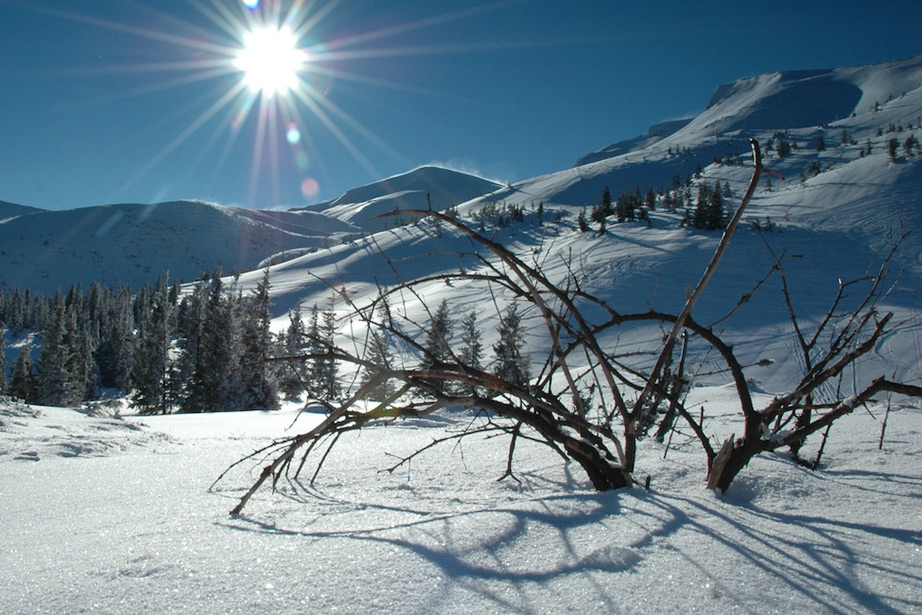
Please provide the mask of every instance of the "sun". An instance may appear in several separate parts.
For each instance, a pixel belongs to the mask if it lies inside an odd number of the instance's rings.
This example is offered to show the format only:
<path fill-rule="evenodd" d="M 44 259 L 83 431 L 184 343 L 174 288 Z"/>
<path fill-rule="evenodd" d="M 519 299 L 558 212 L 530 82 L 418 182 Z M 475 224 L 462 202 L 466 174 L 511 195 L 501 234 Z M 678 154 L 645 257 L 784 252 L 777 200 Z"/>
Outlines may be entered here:
<path fill-rule="evenodd" d="M 235 66 L 244 73 L 243 82 L 252 92 L 259 92 L 270 98 L 278 94 L 284 94 L 296 88 L 299 82 L 299 73 L 303 70 L 308 58 L 307 53 L 298 47 L 296 38 L 287 27 L 277 28 L 269 25 L 249 31 L 244 37 L 243 46 L 236 57 Z"/>

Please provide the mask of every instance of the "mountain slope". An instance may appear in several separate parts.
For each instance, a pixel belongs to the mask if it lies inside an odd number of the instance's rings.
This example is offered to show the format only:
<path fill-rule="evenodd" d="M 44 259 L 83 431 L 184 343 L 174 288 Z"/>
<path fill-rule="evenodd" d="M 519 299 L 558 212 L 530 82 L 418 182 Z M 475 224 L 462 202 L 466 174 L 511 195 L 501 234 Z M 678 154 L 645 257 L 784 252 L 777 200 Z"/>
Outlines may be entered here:
<path fill-rule="evenodd" d="M 37 208 L 1 201 L 0 202 L 0 222 L 15 217 L 43 211 L 43 210 Z"/>
<path fill-rule="evenodd" d="M 398 209 L 426 209 L 430 207 L 440 210 L 457 205 L 470 199 L 492 192 L 501 186 L 495 182 L 445 168 L 425 166 L 412 171 L 350 190 L 335 200 L 311 206 L 308 210 L 321 212 L 353 224 L 365 230 L 382 230 L 388 222 L 372 219 L 376 216 Z"/>
<path fill-rule="evenodd" d="M 173 279 L 192 280 L 219 264 L 227 272 L 254 267 L 271 255 L 288 250 L 319 247 L 338 234 L 354 232 L 354 227 L 324 215 L 311 212 L 275 212 L 230 208 L 194 201 L 179 201 L 148 205 L 124 204 L 59 211 L 39 211 L 0 222 L 0 256 L 6 265 L 0 271 L 0 285 L 6 288 L 22 287 L 47 292 L 77 284 L 86 287 L 94 281 L 110 285 L 152 283 L 167 268 Z"/>
<path fill-rule="evenodd" d="M 676 174 L 693 199 L 700 185 L 729 187 L 728 205 L 736 207 L 751 175 L 750 136 L 761 141 L 767 166 L 788 176 L 763 181 L 721 267 L 694 313 L 701 323 L 717 320 L 775 266 L 774 254 L 786 253 L 785 268 L 797 310 L 806 325 L 820 321 L 841 282 L 868 276 L 904 230 L 922 228 L 922 148 L 904 154 L 902 143 L 912 138 L 922 142 L 922 78 L 922 57 L 911 61 L 798 75 L 786 80 L 778 75 L 753 80 L 720 97 L 709 110 L 673 134 L 638 151 L 519 182 L 458 206 L 460 217 L 530 262 L 542 262 L 549 279 L 561 281 L 575 271 L 584 287 L 621 311 L 678 310 L 699 278 L 719 239 L 719 233 L 696 230 L 680 224 L 685 210 L 667 211 L 660 199 L 648 222 L 609 223 L 605 233 L 577 231 L 576 216 L 599 200 L 607 184 L 615 197 L 624 190 L 670 187 Z M 302 256 L 271 268 L 279 329 L 287 322 L 285 311 L 294 305 L 326 304 L 334 287 L 361 305 L 382 286 L 440 273 L 478 268 L 477 250 L 466 238 L 426 223 L 380 232 L 367 239 Z M 791 327 L 776 274 L 720 331 L 750 365 L 767 358 L 775 362 L 773 368 L 752 368 L 752 377 L 770 390 L 784 390 L 801 370 L 792 356 Z M 899 326 L 864 367 L 858 380 L 881 366 L 908 378 L 918 378 L 918 353 L 912 347 L 922 332 L 915 316 L 920 306 L 915 289 L 922 287 L 922 238 L 910 234 L 893 261 L 890 282 L 896 284 L 880 308 L 896 312 Z M 822 99 L 814 106 L 808 97 L 824 90 L 811 80 L 833 74 L 860 89 L 859 101 L 899 87 L 900 95 L 818 126 L 732 131 L 715 138 L 714 125 L 738 126 L 777 117 L 753 110 L 799 99 L 794 115 L 826 108 Z M 426 323 L 428 314 L 417 298 L 424 297 L 431 308 L 447 298 L 456 318 L 477 310 L 488 349 L 498 321 L 498 312 L 481 285 L 445 283 L 437 279 L 417 286 L 418 297 L 407 297 L 401 307 L 414 322 Z M 604 342 L 620 348 L 641 348 L 660 332 L 648 329 L 620 333 Z M 524 207 L 524 222 L 496 228 L 485 214 L 512 204 Z M 537 361 L 546 343 L 538 335 L 528 341 Z M 258 283 L 259 273 L 241 275 L 240 282 L 247 289 Z M 902 144 L 895 158 L 887 151 L 891 138 Z M 782 158 L 776 150 L 783 140 L 792 147 Z M 545 207 L 543 224 L 539 224 L 536 203 Z M 754 223 L 775 230 L 760 236 Z M 825 150 L 815 148 L 820 135 L 828 144 Z M 500 295 L 494 298 L 500 304 L 512 297 Z M 339 315 L 346 318 L 346 306 L 339 304 Z"/>

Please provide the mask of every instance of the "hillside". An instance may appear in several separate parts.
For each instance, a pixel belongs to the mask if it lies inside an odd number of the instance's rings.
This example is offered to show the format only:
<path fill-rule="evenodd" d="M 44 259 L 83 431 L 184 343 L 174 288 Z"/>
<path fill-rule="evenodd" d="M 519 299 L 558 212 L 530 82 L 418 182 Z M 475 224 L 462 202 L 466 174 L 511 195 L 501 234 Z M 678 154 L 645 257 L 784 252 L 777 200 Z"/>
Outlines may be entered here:
<path fill-rule="evenodd" d="M 632 488 L 598 492 L 577 463 L 567 463 L 519 420 L 455 406 L 395 421 L 384 402 L 366 424 L 311 443 L 312 458 L 296 473 L 304 448 L 291 457 L 292 469 L 258 491 L 241 515 L 226 515 L 259 476 L 269 477 L 272 446 L 327 421 L 325 410 L 297 400 L 275 410 L 132 417 L 121 400 L 75 409 L 28 406 L 0 397 L 0 480 L 6 505 L 2 524 L 8 544 L 0 556 L 0 612 L 447 613 L 922 613 L 918 498 L 922 487 L 918 401 L 882 395 L 806 441 L 802 459 L 817 459 L 818 472 L 793 462 L 786 447 L 754 457 L 725 493 L 704 489 L 709 464 L 699 440 L 740 450 L 743 411 L 724 362 L 690 336 L 686 373 L 694 382 L 681 397 L 688 416 L 664 441 L 642 440 Z M 444 300 L 455 323 L 475 312 L 486 363 L 493 360 L 502 310 L 517 298 L 523 308 L 519 341 L 535 369 L 549 371 L 548 330 L 529 293 L 482 283 L 512 269 L 466 235 L 431 220 L 380 223 L 369 219 L 399 207 L 455 206 L 459 217 L 556 282 L 598 297 L 617 313 L 678 312 L 712 255 L 721 233 L 694 228 L 687 219 L 697 193 L 713 186 L 735 208 L 752 173 L 749 138 L 761 142 L 766 166 L 787 176 L 766 175 L 693 317 L 734 349 L 757 409 L 792 389 L 807 370 L 788 313 L 793 309 L 808 336 L 840 296 L 835 316 L 861 305 L 865 290 L 883 279 L 881 300 L 868 322 L 893 312 L 890 328 L 862 358 L 810 394 L 801 414 L 763 422 L 745 436 L 787 446 L 783 432 L 809 412 L 829 416 L 831 405 L 881 375 L 915 384 L 922 382 L 922 144 L 922 63 L 922 57 L 877 65 L 757 76 L 719 87 L 703 113 L 684 124 L 613 146 L 572 168 L 503 186 L 485 185 L 462 201 L 450 175 L 439 194 L 427 169 L 355 189 L 333 202 L 296 212 L 256 212 L 188 202 L 27 213 L 0 223 L 3 284 L 43 289 L 108 276 L 133 280 L 222 262 L 226 271 L 272 256 L 269 273 L 273 330 L 288 328 L 291 308 L 318 305 L 335 313 L 335 343 L 361 355 L 370 331 L 356 311 L 398 283 L 413 284 L 390 296 L 386 316 L 406 337 L 392 344 L 394 369 L 419 366 L 421 344 L 435 308 Z M 630 323 L 594 336 L 624 376 L 624 397 L 632 398 L 665 333 L 663 325 Z M 614 196 L 653 189 L 653 205 L 643 218 L 579 227 L 578 216 L 598 203 L 606 185 Z M 227 276 L 225 288 L 246 297 L 263 279 L 263 270 Z M 577 351 L 564 358 L 587 384 L 594 359 Z M 583 415 L 606 419 L 611 399 L 589 397 L 600 402 Z M 356 369 L 340 365 L 339 381 L 354 392 Z M 592 327 L 612 315 L 594 305 L 584 314 Z M 879 270 L 886 253 L 910 230 L 886 271 Z M 535 378 L 520 389 L 542 407 Z M 560 421 L 589 448 L 593 438 Z M 164 343 L 162 366 L 176 357 Z M 786 303 L 779 267 L 791 296 Z"/>
<path fill-rule="evenodd" d="M 271 255 L 288 250 L 318 248 L 344 234 L 357 231 L 354 227 L 324 215 L 310 212 L 277 212 L 224 207 L 197 201 L 179 201 L 147 205 L 123 204 L 59 211 L 38 211 L 10 218 L 0 223 L 0 256 L 6 265 L 0 270 L 0 286 L 9 289 L 20 287 L 49 293 L 79 283 L 85 288 L 95 281 L 108 285 L 153 283 L 164 270 L 169 270 L 172 279 L 194 280 L 204 271 L 210 271 L 219 264 L 225 272 L 254 268 Z"/>
<path fill-rule="evenodd" d="M 415 170 L 350 190 L 335 200 L 310 206 L 308 210 L 321 212 L 355 225 L 367 231 L 382 230 L 385 226 L 385 222 L 373 218 L 396 209 L 425 209 L 430 208 L 441 210 L 492 192 L 501 186 L 497 183 L 472 175 L 434 166 L 424 166 Z"/>
<path fill-rule="evenodd" d="M 725 260 L 694 315 L 704 323 L 720 317 L 774 267 L 774 254 L 786 254 L 785 266 L 796 307 L 804 322 L 817 322 L 827 310 L 841 282 L 868 276 L 903 231 L 922 229 L 922 149 L 904 153 L 902 144 L 910 137 L 922 141 L 922 59 L 813 73 L 779 74 L 744 80 L 719 91 L 705 112 L 674 133 L 643 149 L 509 185 L 460 205 L 461 218 L 477 229 L 484 212 L 514 205 L 524 208 L 524 222 L 487 231 L 504 245 L 543 264 L 552 279 L 562 280 L 575 269 L 588 289 L 623 311 L 679 310 L 689 286 L 696 283 L 720 235 L 680 225 L 684 210 L 671 212 L 659 205 L 646 222 L 609 223 L 604 235 L 576 230 L 576 215 L 598 202 L 605 185 L 617 196 L 622 191 L 668 188 L 678 174 L 692 198 L 700 185 L 720 183 L 730 189 L 728 205 L 736 207 L 752 172 L 748 137 L 761 141 L 768 166 L 788 176 L 766 180 L 758 191 Z M 361 305 L 379 285 L 478 266 L 469 240 L 426 223 L 379 232 L 372 236 L 277 264 L 271 271 L 277 328 L 284 327 L 288 308 L 327 304 L 332 288 L 345 289 L 350 299 Z M 791 329 L 777 274 L 763 285 L 753 301 L 720 328 L 746 362 L 773 361 L 771 369 L 752 368 L 752 378 L 767 390 L 783 390 L 801 369 L 791 358 Z M 888 368 L 910 379 L 919 378 L 918 353 L 913 344 L 922 331 L 915 316 L 920 306 L 915 290 L 922 287 L 922 233 L 907 236 L 889 271 L 892 288 L 881 309 L 894 310 L 898 327 L 859 379 Z M 447 298 L 457 319 L 472 309 L 478 311 L 484 331 L 493 332 L 499 317 L 485 298 L 483 287 L 432 282 L 416 288 L 431 307 Z M 849 100 L 853 113 L 828 103 L 824 96 L 831 84 L 858 92 Z M 655 331 L 624 332 L 610 344 L 643 344 Z M 409 318 L 425 323 L 426 311 L 416 298 L 405 298 L 403 306 Z M 257 271 L 240 277 L 243 288 L 253 288 L 261 275 Z M 539 358 L 544 344 L 537 338 L 528 342 Z M 823 124 L 798 127 L 806 114 Z M 895 159 L 887 150 L 891 138 L 900 143 Z M 536 219 L 539 202 L 546 210 L 543 225 Z M 798 101 L 789 118 L 782 113 L 790 101 Z M 753 224 L 772 229 L 762 239 Z M 789 145 L 783 158 L 777 152 L 781 140 Z M 766 127 L 744 131 L 738 127 L 747 123 Z M 815 145 L 822 135 L 828 146 L 820 152 Z M 717 126 L 734 129 L 714 135 Z"/>
<path fill-rule="evenodd" d="M 20 205 L 3 201 L 0 201 L 0 222 L 13 217 L 44 211 L 37 208 Z"/>

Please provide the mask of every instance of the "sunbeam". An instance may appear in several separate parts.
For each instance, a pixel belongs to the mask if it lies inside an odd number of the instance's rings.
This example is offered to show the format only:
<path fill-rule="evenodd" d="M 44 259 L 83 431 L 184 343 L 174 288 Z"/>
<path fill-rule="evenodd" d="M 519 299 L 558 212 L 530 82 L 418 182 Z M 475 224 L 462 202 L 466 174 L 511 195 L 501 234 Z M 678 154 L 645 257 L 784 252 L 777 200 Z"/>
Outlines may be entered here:
<path fill-rule="evenodd" d="M 411 165 L 404 156 L 366 124 L 351 115 L 330 96 L 330 83 L 348 82 L 369 88 L 384 88 L 439 99 L 439 92 L 361 72 L 349 64 L 353 61 L 460 52 L 478 48 L 478 44 L 435 47 L 430 45 L 385 47 L 381 42 L 391 37 L 476 16 L 514 4 L 519 0 L 479 5 L 362 32 L 346 32 L 323 41 L 316 38 L 319 28 L 342 4 L 337 0 L 293 0 L 289 2 L 249 0 L 189 0 L 188 5 L 205 20 L 195 24 L 179 11 L 167 13 L 162 9 L 143 9 L 156 17 L 144 27 L 17 0 L 12 4 L 49 16 L 162 44 L 163 52 L 146 49 L 136 62 L 60 69 L 59 73 L 98 77 L 134 77 L 124 86 L 65 103 L 71 106 L 96 106 L 127 99 L 142 101 L 151 94 L 172 89 L 184 97 L 186 88 L 214 81 L 212 102 L 205 89 L 190 98 L 183 98 L 124 139 L 126 147 L 152 135 L 166 138 L 160 148 L 120 185 L 114 196 L 119 197 L 160 166 L 179 148 L 189 142 L 202 146 L 194 166 L 210 165 L 204 184 L 217 182 L 221 167 L 229 163 L 244 134 L 251 138 L 247 198 L 250 206 L 280 206 L 295 185 L 302 199 L 314 198 L 321 190 L 317 170 L 329 170 L 330 152 L 320 152 L 314 129 L 321 126 L 366 173 L 376 178 L 381 175 L 368 151 L 368 146 L 405 166 Z M 178 131 L 166 135 L 164 119 L 185 118 Z M 215 152 L 215 145 L 222 141 L 224 145 Z M 168 23 L 171 30 L 159 29 Z"/>

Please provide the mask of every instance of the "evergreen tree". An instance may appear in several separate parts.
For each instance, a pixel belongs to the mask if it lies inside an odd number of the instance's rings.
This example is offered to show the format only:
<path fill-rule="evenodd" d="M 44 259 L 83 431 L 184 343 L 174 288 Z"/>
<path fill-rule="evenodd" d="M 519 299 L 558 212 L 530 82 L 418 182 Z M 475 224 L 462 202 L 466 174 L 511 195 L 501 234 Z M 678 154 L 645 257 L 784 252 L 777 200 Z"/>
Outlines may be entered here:
<path fill-rule="evenodd" d="M 482 369 L 482 361 L 483 347 L 481 339 L 481 333 L 478 326 L 477 319 L 477 313 L 473 310 L 461 320 L 461 347 L 459 351 L 459 361 L 464 365 L 478 369 Z"/>
<path fill-rule="evenodd" d="M 240 361 L 243 398 L 240 402 L 243 408 L 274 409 L 279 407 L 277 379 L 273 365 L 268 361 L 272 344 L 269 285 L 269 272 L 267 268 L 252 295 L 243 305 L 243 320 L 241 330 L 241 354 Z"/>
<path fill-rule="evenodd" d="M 0 393 L 7 394 L 7 387 L 5 361 L 5 329 L 0 327 Z"/>
<path fill-rule="evenodd" d="M 305 359 L 291 359 L 285 362 L 280 383 L 280 389 L 288 400 L 297 400 L 307 387 L 308 381 L 308 373 Z M 300 305 L 296 305 L 294 309 L 289 311 L 289 325 L 285 333 L 283 350 L 286 356 L 295 357 L 304 353 L 307 346 L 307 334 L 303 321 Z M 315 305 L 312 312 L 312 320 L 316 329 L 317 310 Z"/>
<path fill-rule="evenodd" d="M 698 192 L 696 204 L 692 221 L 692 225 L 698 229 L 705 229 L 708 225 L 710 200 L 710 189 L 707 184 L 701 183 L 698 188 Z"/>
<path fill-rule="evenodd" d="M 420 365 L 424 368 L 431 367 L 439 363 L 447 363 L 454 360 L 450 346 L 453 326 L 447 299 L 443 299 L 439 304 L 434 314 L 431 315 L 429 326 L 427 330 L 423 346 L 424 355 Z M 447 392 L 440 381 L 431 381 L 430 384 L 442 392 Z"/>
<path fill-rule="evenodd" d="M 644 205 L 648 211 L 654 211 L 656 203 L 656 193 L 651 185 L 651 187 L 649 187 L 644 200 Z"/>
<path fill-rule="evenodd" d="M 11 368 L 9 394 L 26 402 L 31 402 L 35 401 L 35 377 L 33 373 L 33 366 L 31 358 L 31 346 L 27 344 L 22 346 Z"/>
<path fill-rule="evenodd" d="M 170 397 L 169 386 L 170 313 L 172 309 L 169 298 L 169 288 L 165 272 L 151 292 L 139 293 L 139 298 L 147 304 L 140 306 L 137 333 L 138 340 L 135 352 L 133 365 L 130 373 L 131 393 L 131 404 L 143 414 L 168 413 Z"/>
<path fill-rule="evenodd" d="M 364 359 L 373 365 L 369 367 L 363 367 L 360 381 L 361 387 L 369 384 L 372 379 L 384 371 L 393 369 L 394 358 L 390 345 L 390 336 L 386 328 L 391 323 L 389 308 L 386 303 L 382 302 L 378 311 L 383 326 L 376 326 L 372 324 L 367 338 L 364 355 Z M 375 386 L 368 394 L 368 399 L 375 401 L 384 401 L 396 392 L 393 383 L 388 379 Z"/>
<path fill-rule="evenodd" d="M 461 346 L 458 353 L 458 359 L 461 364 L 478 370 L 483 368 L 482 362 L 483 350 L 483 345 L 481 339 L 481 332 L 478 326 L 476 312 L 472 310 L 469 314 L 462 319 L 460 325 L 461 329 L 460 334 L 461 342 Z M 473 392 L 471 386 L 467 385 L 463 387 L 466 393 Z"/>
<path fill-rule="evenodd" d="M 820 134 L 817 139 L 816 147 L 816 151 L 820 152 L 825 150 L 826 146 L 824 136 L 823 134 Z"/>
<path fill-rule="evenodd" d="M 705 228 L 708 230 L 720 230 L 726 228 L 727 218 L 721 193 L 719 181 L 717 181 L 713 189 L 709 191 L 706 213 Z"/>
<path fill-rule="evenodd" d="M 95 345 L 92 328 L 87 321 L 79 318 L 74 313 L 75 333 L 70 341 L 72 350 L 70 357 L 69 371 L 72 375 L 78 401 L 90 399 L 95 397 L 99 380 L 97 367 L 94 358 Z M 79 305 L 74 310 L 79 312 Z"/>
<path fill-rule="evenodd" d="M 242 373 L 236 369 L 240 364 L 240 356 L 238 323 L 235 313 L 236 304 L 240 303 L 240 297 L 225 292 L 219 269 L 213 273 L 211 292 L 206 305 L 202 345 L 206 353 L 201 361 L 204 376 L 207 386 L 204 405 L 207 411 L 220 411 L 239 410 L 244 408 L 244 400 L 242 382 Z"/>
<path fill-rule="evenodd" d="M 586 213 L 585 207 L 581 209 L 581 210 L 577 218 L 577 222 L 580 232 L 587 232 L 589 228 Z"/>
<path fill-rule="evenodd" d="M 899 145 L 899 142 L 897 138 L 890 138 L 888 141 L 888 154 L 891 160 L 894 161 L 897 159 L 897 153 Z"/>
<path fill-rule="evenodd" d="M 328 355 L 314 364 L 316 394 L 319 398 L 329 401 L 338 399 L 340 395 L 340 387 L 338 379 L 338 362 L 331 354 L 335 349 L 336 321 L 333 301 L 331 299 L 329 307 L 322 313 L 319 328 L 319 338 L 320 344 L 316 349 Z"/>
<path fill-rule="evenodd" d="M 604 232 L 605 220 L 607 217 L 617 213 L 612 203 L 610 188 L 606 185 L 603 191 L 602 198 L 592 209 L 590 215 L 590 219 L 600 225 L 600 232 Z"/>
<path fill-rule="evenodd" d="M 94 354 L 99 376 L 99 385 L 105 388 L 115 388 L 126 392 L 130 385 L 130 376 L 135 356 L 135 345 L 134 324 L 131 291 L 127 286 L 120 288 L 115 294 L 107 293 L 99 317 L 99 341 Z"/>
<path fill-rule="evenodd" d="M 55 298 L 48 326 L 43 335 L 44 345 L 37 366 L 36 397 L 41 403 L 58 406 L 75 404 L 82 401 L 80 387 L 71 370 L 74 366 L 72 343 L 76 330 L 76 321 L 73 312 L 67 309 L 63 296 L 59 292 Z"/>
<path fill-rule="evenodd" d="M 528 384 L 530 362 L 527 356 L 522 354 L 522 349 L 524 345 L 525 334 L 517 304 L 514 300 L 502 316 L 497 331 L 499 335 L 499 339 L 493 347 L 494 355 L 494 373 L 501 378 L 518 386 L 523 386 Z"/>
<path fill-rule="evenodd" d="M 205 304 L 209 286 L 208 281 L 200 280 L 195 286 L 192 293 L 183 298 L 179 306 L 177 317 L 177 325 L 179 358 L 176 369 L 171 372 L 171 391 L 183 412 L 200 412 L 205 410 L 205 385 L 203 360 L 204 350 L 203 345 Z"/>

